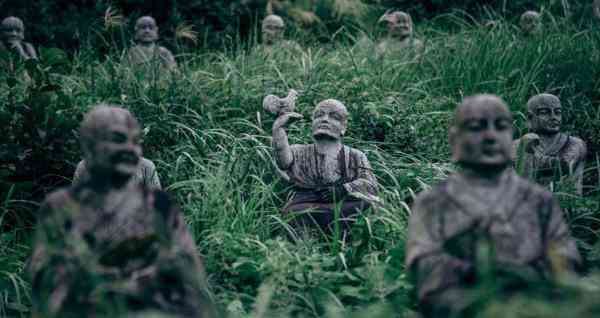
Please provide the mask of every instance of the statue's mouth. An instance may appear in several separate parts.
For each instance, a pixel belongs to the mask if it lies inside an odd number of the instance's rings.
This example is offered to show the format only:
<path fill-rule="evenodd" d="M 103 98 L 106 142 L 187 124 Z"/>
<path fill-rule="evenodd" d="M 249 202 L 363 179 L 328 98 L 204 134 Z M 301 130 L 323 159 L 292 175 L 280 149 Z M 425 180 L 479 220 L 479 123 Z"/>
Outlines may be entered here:
<path fill-rule="evenodd" d="M 120 164 L 124 163 L 125 164 L 136 165 L 139 161 L 139 157 L 132 152 L 130 151 L 123 151 L 118 153 L 113 156 L 112 162 L 115 164 Z"/>

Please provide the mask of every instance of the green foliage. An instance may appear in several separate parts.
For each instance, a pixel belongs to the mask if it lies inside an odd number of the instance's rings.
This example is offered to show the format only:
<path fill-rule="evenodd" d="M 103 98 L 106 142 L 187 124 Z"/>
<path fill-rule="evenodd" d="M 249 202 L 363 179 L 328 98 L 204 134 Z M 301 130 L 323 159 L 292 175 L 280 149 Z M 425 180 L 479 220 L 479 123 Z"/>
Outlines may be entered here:
<path fill-rule="evenodd" d="M 153 160 L 167 189 L 177 197 L 204 258 L 215 301 L 229 317 L 400 317 L 410 315 L 415 306 L 403 263 L 409 206 L 415 194 L 452 173 L 446 134 L 455 105 L 466 95 L 482 92 L 498 93 L 512 106 L 519 135 L 524 129 L 524 104 L 530 95 L 540 92 L 558 93 L 565 106 L 565 129 L 587 140 L 591 154 L 586 182 L 589 194 L 586 198 L 558 195 L 589 266 L 598 266 L 600 251 L 597 244 L 598 216 L 597 165 L 593 162 L 600 138 L 597 104 L 598 88 L 598 35 L 590 31 L 578 32 L 569 21 L 555 17 L 543 37 L 524 39 L 509 22 L 502 21 L 496 30 L 483 30 L 454 15 L 438 19 L 439 24 L 452 25 L 453 34 L 432 24 L 417 25 L 418 32 L 425 35 L 426 51 L 418 58 L 393 57 L 381 60 L 339 41 L 327 46 L 307 48 L 302 54 L 279 52 L 270 57 L 244 49 L 238 41 L 221 53 L 196 53 L 180 57 L 180 71 L 172 76 L 145 74 L 120 63 L 121 51 L 113 48 L 105 59 L 89 46 L 67 61 L 59 50 L 41 50 L 41 62 L 20 63 L 0 74 L 0 111 L 6 132 L 6 144 L 17 145 L 21 151 L 1 151 L 15 167 L 33 150 L 44 164 L 41 173 L 57 175 L 67 183 L 80 156 L 75 133 L 80 118 L 93 104 L 103 102 L 120 104 L 133 111 L 144 125 L 144 154 Z M 328 235 L 316 234 L 298 241 L 279 210 L 287 199 L 288 190 L 273 170 L 269 135 L 273 119 L 262 112 L 261 101 L 266 93 L 285 94 L 290 87 L 300 91 L 296 109 L 306 117 L 290 128 L 291 142 L 301 143 L 310 141 L 310 112 L 319 100 L 334 97 L 345 103 L 351 114 L 346 143 L 366 151 L 381 185 L 382 208 L 362 217 L 353 229 L 351 241 L 337 242 Z M 30 189 L 3 176 L 0 227 L 9 229 L 0 233 L 0 315 L 25 315 L 30 302 L 24 267 L 29 250 L 27 222 L 18 222 L 19 211 L 32 211 Z M 522 298 L 504 302 L 487 293 L 481 299 L 494 302 L 488 311 L 493 317 L 500 307 L 511 313 L 532 302 L 542 314 L 556 308 L 547 302 Z M 560 308 L 594 308 L 592 297 L 578 297 L 578 288 Z M 109 43 L 121 41 L 118 33 L 101 35 Z M 350 31 L 341 31 L 339 39 L 351 38 Z M 578 317 L 594 317 L 583 309 Z M 42 187 L 41 193 L 57 184 Z M 590 286 L 599 286 L 589 278 Z"/>

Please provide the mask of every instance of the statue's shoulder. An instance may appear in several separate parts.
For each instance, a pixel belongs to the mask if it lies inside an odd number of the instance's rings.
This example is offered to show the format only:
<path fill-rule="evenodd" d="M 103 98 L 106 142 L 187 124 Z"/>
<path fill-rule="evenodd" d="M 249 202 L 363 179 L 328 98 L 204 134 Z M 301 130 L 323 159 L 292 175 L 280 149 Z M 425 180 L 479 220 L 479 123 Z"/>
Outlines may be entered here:
<path fill-rule="evenodd" d="M 513 187 L 517 189 L 517 193 L 521 196 L 523 196 L 523 200 L 527 201 L 531 201 L 535 198 L 540 198 L 544 200 L 552 200 L 553 195 L 550 191 L 538 184 L 523 177 L 512 171 L 511 182 L 513 182 Z"/>
<path fill-rule="evenodd" d="M 37 218 L 43 218 L 60 212 L 66 209 L 71 205 L 75 203 L 74 197 L 70 187 L 68 188 L 62 188 L 54 191 L 47 195 L 42 205 L 42 209 L 39 210 L 44 215 L 38 215 Z"/>
<path fill-rule="evenodd" d="M 346 150 L 350 155 L 350 156 L 361 157 L 366 157 L 365 153 L 358 149 L 348 146 L 344 145 L 344 147 Z"/>
<path fill-rule="evenodd" d="M 170 50 L 163 46 L 158 46 L 158 50 L 160 55 L 164 55 L 168 56 L 172 55 L 172 52 Z"/>
<path fill-rule="evenodd" d="M 574 136 L 569 136 L 569 143 L 575 146 L 576 147 L 584 148 L 586 147 L 586 143 L 581 138 Z"/>
<path fill-rule="evenodd" d="M 429 189 L 423 190 L 417 195 L 413 204 L 413 208 L 417 207 L 421 210 L 426 211 L 431 211 L 428 213 L 436 213 L 436 210 L 440 212 L 444 211 L 450 197 L 448 193 L 448 187 L 453 180 L 454 176 L 452 175 L 447 178 L 435 184 Z"/>
<path fill-rule="evenodd" d="M 142 157 L 141 160 L 141 166 L 146 169 L 153 170 L 157 169 L 156 168 L 155 164 L 150 160 L 144 157 Z"/>

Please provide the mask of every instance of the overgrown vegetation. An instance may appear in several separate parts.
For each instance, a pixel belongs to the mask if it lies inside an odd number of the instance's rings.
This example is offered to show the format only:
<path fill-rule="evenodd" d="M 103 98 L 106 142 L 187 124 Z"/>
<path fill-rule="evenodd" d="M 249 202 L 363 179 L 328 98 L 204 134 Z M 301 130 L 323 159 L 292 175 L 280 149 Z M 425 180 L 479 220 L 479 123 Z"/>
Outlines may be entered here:
<path fill-rule="evenodd" d="M 155 162 L 164 185 L 179 201 L 205 262 L 216 304 L 230 317 L 408 317 L 414 309 L 412 290 L 403 267 L 406 224 L 413 195 L 452 172 L 446 135 L 451 112 L 463 96 L 481 92 L 497 93 L 509 103 L 516 117 L 517 134 L 524 132 L 524 104 L 530 95 L 547 91 L 561 96 L 566 120 L 564 129 L 587 140 L 589 154 L 586 175 L 586 197 L 577 198 L 557 192 L 591 273 L 600 265 L 600 248 L 595 245 L 600 216 L 597 155 L 600 137 L 600 125 L 598 108 L 599 36 L 596 29 L 578 31 L 571 21 L 549 15 L 544 36 L 523 39 L 512 24 L 504 22 L 494 30 L 483 29 L 454 14 L 417 26 L 418 35 L 426 39 L 426 53 L 416 59 L 398 57 L 382 60 L 347 44 L 353 35 L 344 31 L 331 36 L 330 44 L 307 46 L 303 54 L 280 52 L 268 58 L 237 43 L 224 52 L 192 53 L 179 56 L 180 73 L 155 79 L 120 64 L 120 51 L 114 50 L 102 61 L 91 47 L 82 49 L 69 61 L 57 50 L 42 50 L 41 62 L 16 63 L 0 75 L 0 117 L 5 130 L 0 145 L 15 145 L 15 150 L 3 150 L 10 168 L 1 185 L 0 222 L 4 229 L 0 234 L 0 316 L 27 316 L 30 291 L 24 272 L 35 203 L 41 197 L 31 189 L 46 190 L 67 183 L 80 156 L 75 132 L 79 121 L 92 104 L 103 102 L 119 104 L 133 111 L 145 126 L 144 154 Z M 376 171 L 385 205 L 378 212 L 362 217 L 353 229 L 352 241 L 341 245 L 325 235 L 294 241 L 279 211 L 289 191 L 273 171 L 270 147 L 270 130 L 273 119 L 262 112 L 261 101 L 265 93 L 285 94 L 290 87 L 300 91 L 297 108 L 307 119 L 313 106 L 320 100 L 333 97 L 345 102 L 351 114 L 347 143 L 365 151 Z M 592 275 L 581 282 L 562 277 L 560 284 L 570 286 L 558 306 L 528 295 L 508 301 L 494 298 L 493 292 L 482 293 L 481 302 L 493 302 L 484 312 L 489 317 L 528 315 L 550 317 L 593 317 L 597 314 L 598 284 Z M 309 120 L 294 123 L 290 135 L 293 142 L 309 142 Z M 39 168 L 32 179 L 7 179 L 25 171 L 20 165 Z M 441 30 L 437 25 L 451 25 L 452 32 Z M 527 312 L 519 313 L 526 304 Z"/>

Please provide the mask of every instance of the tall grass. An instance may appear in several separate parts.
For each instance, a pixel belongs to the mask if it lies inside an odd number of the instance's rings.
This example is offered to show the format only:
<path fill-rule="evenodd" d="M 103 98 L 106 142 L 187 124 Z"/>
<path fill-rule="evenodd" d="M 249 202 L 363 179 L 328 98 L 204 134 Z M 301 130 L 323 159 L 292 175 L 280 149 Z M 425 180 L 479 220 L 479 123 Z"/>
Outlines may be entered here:
<path fill-rule="evenodd" d="M 189 54 L 181 58 L 179 73 L 158 78 L 137 72 L 121 62 L 115 53 L 102 62 L 92 58 L 93 51 L 76 54 L 68 72 L 52 75 L 61 88 L 61 94 L 50 99 L 52 115 L 78 118 L 96 102 L 118 103 L 132 110 L 145 126 L 144 155 L 155 161 L 166 189 L 177 197 L 204 259 L 216 303 L 229 317 L 385 317 L 409 315 L 415 307 L 403 264 L 407 221 L 413 196 L 452 173 L 446 134 L 452 111 L 463 96 L 487 91 L 502 96 L 514 111 L 518 135 L 524 131 L 524 104 L 529 96 L 542 91 L 559 94 L 565 106 L 565 129 L 588 140 L 590 153 L 595 153 L 600 135 L 597 104 L 598 36 L 595 31 L 576 32 L 567 22 L 559 20 L 540 37 L 522 38 L 511 24 L 503 23 L 495 30 L 482 30 L 455 16 L 445 16 L 443 23 L 455 25 L 453 34 L 436 28 L 435 24 L 419 26 L 419 32 L 425 41 L 426 51 L 417 58 L 392 57 L 383 59 L 344 44 L 306 47 L 303 53 L 281 52 L 270 56 L 244 49 L 239 43 L 229 51 Z M 351 113 L 346 143 L 366 151 L 381 185 L 380 194 L 386 203 L 374 213 L 362 216 L 352 230 L 352 241 L 340 242 L 324 234 L 293 241 L 287 221 L 279 212 L 288 197 L 289 189 L 274 172 L 270 144 L 271 118 L 262 111 L 262 98 L 268 93 L 283 95 L 292 87 L 300 92 L 296 109 L 306 117 L 289 128 L 292 143 L 310 142 L 310 113 L 317 101 L 333 97 L 345 103 Z M 30 299 L 23 268 L 29 248 L 27 239 L 6 232 L 0 236 L 0 316 L 26 312 Z M 588 198 L 559 197 L 590 266 L 598 265 L 600 249 L 594 245 L 599 222 L 597 169 L 587 169 Z M 0 104 L 7 104 L 9 95 L 19 99 L 28 83 L 22 80 L 14 89 L 0 81 Z M 65 156 L 74 167 L 80 156 L 78 150 L 72 145 Z M 3 205 L 4 212 L 12 202 L 9 195 Z M 541 302 L 540 313 L 553 306 Z M 595 166 L 594 157 L 590 155 L 590 166 Z"/>

